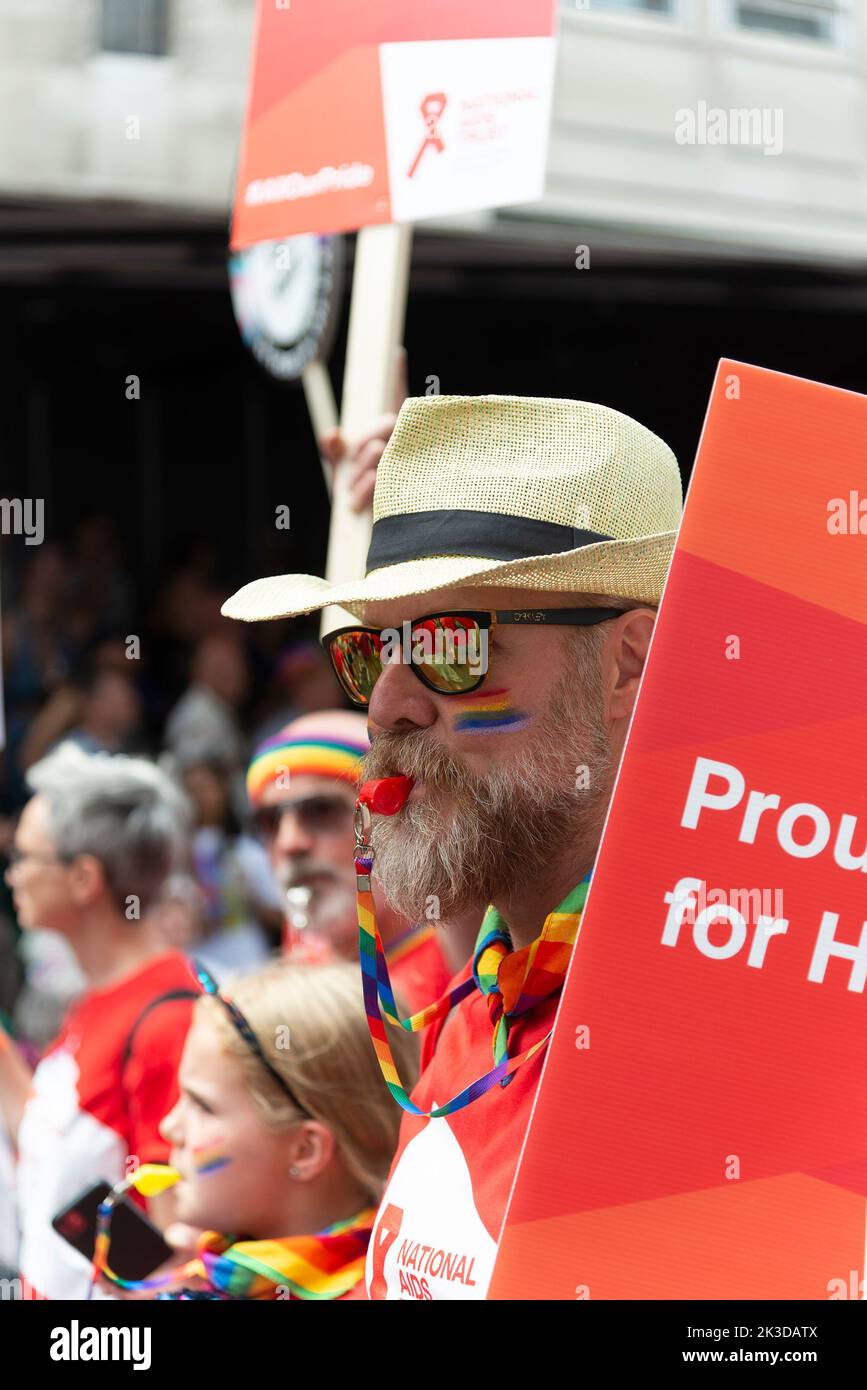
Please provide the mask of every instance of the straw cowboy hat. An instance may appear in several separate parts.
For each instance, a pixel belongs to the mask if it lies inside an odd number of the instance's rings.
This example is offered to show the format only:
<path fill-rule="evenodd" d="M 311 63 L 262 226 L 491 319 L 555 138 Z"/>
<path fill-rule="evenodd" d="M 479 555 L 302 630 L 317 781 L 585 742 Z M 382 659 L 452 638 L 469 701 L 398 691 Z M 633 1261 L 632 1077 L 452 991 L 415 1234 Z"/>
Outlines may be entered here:
<path fill-rule="evenodd" d="M 455 585 L 527 588 L 541 593 L 592 592 L 656 604 L 660 598 L 682 509 L 681 479 L 674 453 L 654 433 L 624 414 L 600 405 L 566 399 L 491 395 L 407 398 L 378 465 L 373 504 L 373 526 L 365 577 L 335 584 L 313 575 L 295 574 L 267 577 L 245 585 L 222 606 L 224 616 L 245 621 L 284 618 L 338 604 L 360 619 L 365 603 L 413 596 Z"/>

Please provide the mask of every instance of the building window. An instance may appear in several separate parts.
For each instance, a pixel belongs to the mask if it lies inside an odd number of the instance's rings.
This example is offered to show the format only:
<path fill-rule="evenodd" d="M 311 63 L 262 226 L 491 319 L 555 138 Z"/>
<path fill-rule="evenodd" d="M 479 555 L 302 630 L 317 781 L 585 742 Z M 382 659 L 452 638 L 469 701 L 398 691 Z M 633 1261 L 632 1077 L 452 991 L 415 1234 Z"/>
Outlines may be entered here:
<path fill-rule="evenodd" d="M 107 51 L 156 56 L 162 56 L 168 54 L 169 0 L 102 0 L 102 48 Z"/>
<path fill-rule="evenodd" d="M 736 22 L 745 29 L 822 42 L 836 43 L 841 10 L 839 0 L 734 0 Z"/>
<path fill-rule="evenodd" d="M 599 10 L 622 10 L 643 13 L 672 14 L 674 6 L 674 0 L 589 0 L 586 6 L 590 11 Z M 582 4 L 579 8 L 585 8 Z"/>

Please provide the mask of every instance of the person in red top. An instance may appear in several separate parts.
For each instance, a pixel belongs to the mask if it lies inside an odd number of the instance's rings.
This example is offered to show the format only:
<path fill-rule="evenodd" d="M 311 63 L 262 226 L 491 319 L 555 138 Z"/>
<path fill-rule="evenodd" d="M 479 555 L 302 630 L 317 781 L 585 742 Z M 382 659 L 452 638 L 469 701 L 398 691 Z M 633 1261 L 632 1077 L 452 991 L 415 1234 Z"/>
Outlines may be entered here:
<path fill-rule="evenodd" d="M 137 1162 L 165 1162 L 169 1152 L 158 1126 L 177 1098 L 177 1071 L 197 986 L 183 954 L 162 951 L 146 915 L 185 840 L 187 817 L 185 801 L 166 775 L 146 760 L 87 754 L 68 743 L 33 766 L 28 779 L 35 793 L 21 813 L 7 875 L 19 920 L 24 929 L 49 928 L 62 934 L 74 950 L 89 985 L 71 1009 L 58 1036 L 31 1073 L 8 1038 L 0 1051 L 0 1104 L 9 1133 L 17 1147 L 17 1185 L 21 1238 L 19 1266 L 25 1297 L 81 1300 L 89 1295 L 91 1264 L 55 1233 L 50 1222 L 60 1211 L 95 1181 L 120 1182 Z M 151 1216 L 160 1226 L 172 1215 L 173 1197 L 166 1193 L 148 1203 Z"/>
<path fill-rule="evenodd" d="M 363 757 L 370 747 L 365 718 L 356 712 L 335 710 L 302 715 L 259 745 L 247 770 L 247 789 L 258 834 L 267 848 L 275 874 L 288 899 L 283 951 L 293 959 L 321 960 L 358 958 L 358 933 L 352 853 L 355 788 Z M 409 925 L 381 900 L 380 920 L 395 987 L 409 1010 L 415 1010 L 444 990 L 453 971 L 467 958 L 477 921 L 470 921 L 471 935 L 459 925 L 427 921 L 424 911 Z"/>
<path fill-rule="evenodd" d="M 271 577 L 247 585 L 223 605 L 224 615 L 249 622 L 306 613 L 333 603 L 349 610 L 358 621 L 325 637 L 336 673 L 349 698 L 367 710 L 372 746 L 363 763 L 363 779 L 411 779 L 409 797 L 395 814 L 373 814 L 367 861 L 359 871 L 359 913 L 370 916 L 368 881 L 381 886 L 395 910 L 411 918 L 433 896 L 444 919 L 474 910 L 483 918 L 471 964 L 452 981 L 452 997 L 413 1022 L 429 1028 L 420 1080 L 408 1099 L 388 1054 L 388 996 L 362 956 L 371 1035 L 392 1093 L 408 1113 L 368 1250 L 367 1293 L 373 1299 L 485 1298 L 510 1192 L 601 834 L 680 518 L 683 495 L 676 458 L 656 435 L 620 412 L 586 402 L 491 395 L 411 398 L 404 403 L 377 469 L 366 577 L 333 585 L 306 574 Z"/>

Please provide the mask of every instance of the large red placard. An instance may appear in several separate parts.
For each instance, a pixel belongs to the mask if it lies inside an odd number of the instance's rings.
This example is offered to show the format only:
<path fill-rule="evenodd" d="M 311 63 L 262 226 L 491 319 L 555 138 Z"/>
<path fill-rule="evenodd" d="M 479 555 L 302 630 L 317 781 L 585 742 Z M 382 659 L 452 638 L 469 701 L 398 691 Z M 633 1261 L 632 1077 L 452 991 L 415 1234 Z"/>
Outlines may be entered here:
<path fill-rule="evenodd" d="M 685 512 L 577 943 L 510 1203 L 489 1297 L 572 1299 L 819 1299 L 859 1297 L 864 1268 L 867 1199 L 867 842 L 867 397 L 725 360 L 716 377 Z"/>

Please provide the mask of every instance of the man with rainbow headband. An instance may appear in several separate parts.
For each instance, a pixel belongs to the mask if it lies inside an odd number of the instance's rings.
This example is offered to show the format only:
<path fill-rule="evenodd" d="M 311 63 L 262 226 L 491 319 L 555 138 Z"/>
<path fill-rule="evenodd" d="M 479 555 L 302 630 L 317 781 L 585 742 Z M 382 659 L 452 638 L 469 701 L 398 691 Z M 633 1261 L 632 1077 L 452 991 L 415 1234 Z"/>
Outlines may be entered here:
<path fill-rule="evenodd" d="M 288 902 L 283 941 L 284 951 L 294 959 L 358 958 L 358 933 L 353 850 L 353 814 L 361 763 L 370 747 L 364 715 L 337 709 L 305 715 L 288 724 L 257 747 L 247 772 L 247 790 L 256 829 L 268 852 L 277 881 Z M 379 911 L 388 964 L 396 987 L 408 1009 L 416 1009 L 445 988 L 453 971 L 468 957 L 471 940 L 458 960 L 444 957 L 440 929 L 428 920 L 408 925 L 382 901 Z"/>
<path fill-rule="evenodd" d="M 506 1208 L 581 917 L 681 515 L 682 489 L 676 457 L 656 434 L 616 410 L 583 401 L 493 395 L 413 397 L 404 402 L 378 465 L 366 575 L 335 584 L 310 575 L 268 576 L 245 586 L 222 607 L 226 616 L 246 621 L 278 619 L 338 605 L 355 620 L 325 637 L 337 678 L 351 701 L 367 711 L 371 743 L 359 792 L 356 862 L 362 970 L 368 1023 L 386 1084 L 404 1113 L 399 1144 L 368 1247 L 366 1285 L 371 1299 L 477 1299 L 486 1297 Z M 475 909 L 482 919 L 473 955 L 442 997 L 407 1019 L 390 991 L 373 884 L 411 921 L 433 899 L 445 921 Z M 420 1079 L 408 1095 L 389 1045 L 390 1031 L 423 1031 Z M 640 871 L 640 845 L 630 848 Z"/>

